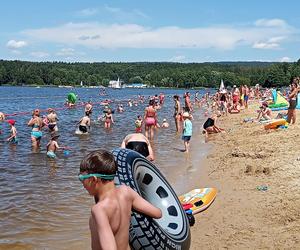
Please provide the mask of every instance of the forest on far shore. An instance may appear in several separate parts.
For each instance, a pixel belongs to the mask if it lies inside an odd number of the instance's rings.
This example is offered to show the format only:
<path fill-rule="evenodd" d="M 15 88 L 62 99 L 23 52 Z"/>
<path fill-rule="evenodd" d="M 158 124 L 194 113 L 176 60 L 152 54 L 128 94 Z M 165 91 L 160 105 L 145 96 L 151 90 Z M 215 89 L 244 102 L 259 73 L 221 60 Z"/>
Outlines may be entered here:
<path fill-rule="evenodd" d="M 143 83 L 150 86 L 163 87 L 188 88 L 207 87 L 218 87 L 222 78 L 226 86 L 239 85 L 243 84 L 252 85 L 259 84 L 264 87 L 280 87 L 289 85 L 290 79 L 295 76 L 300 76 L 300 59 L 296 62 L 291 63 L 285 62 L 281 63 L 277 62 L 226 62 L 204 63 L 180 63 L 158 62 L 144 62 L 128 63 L 122 62 L 108 63 L 104 62 L 94 63 L 36 62 L 0 60 L 0 85 L 51 85 L 55 86 L 64 85 L 79 85 L 81 81 L 87 86 L 93 85 L 94 86 L 107 86 L 110 80 L 116 80 L 119 78 L 125 83 Z"/>

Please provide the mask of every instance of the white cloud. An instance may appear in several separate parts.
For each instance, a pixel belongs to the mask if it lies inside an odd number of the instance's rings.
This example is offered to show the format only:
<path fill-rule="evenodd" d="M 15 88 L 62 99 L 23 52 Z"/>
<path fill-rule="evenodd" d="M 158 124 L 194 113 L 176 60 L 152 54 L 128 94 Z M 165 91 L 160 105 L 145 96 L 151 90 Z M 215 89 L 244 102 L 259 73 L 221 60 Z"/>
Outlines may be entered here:
<path fill-rule="evenodd" d="M 37 58 L 44 58 L 49 56 L 49 53 L 40 51 L 33 51 L 35 52 L 31 52 L 30 55 Z"/>
<path fill-rule="evenodd" d="M 291 62 L 291 58 L 286 56 L 279 59 L 281 60 L 278 61 L 283 62 Z"/>
<path fill-rule="evenodd" d="M 260 19 L 255 22 L 256 27 L 257 26 L 262 27 L 275 27 L 284 28 L 288 26 L 286 22 L 284 21 L 286 20 L 278 19 Z"/>
<path fill-rule="evenodd" d="M 182 62 L 187 58 L 183 55 L 178 55 L 176 56 L 175 56 L 169 59 L 170 62 Z"/>
<path fill-rule="evenodd" d="M 99 10 L 96 8 L 85 8 L 87 9 L 83 9 L 77 12 L 79 16 L 87 17 L 89 16 L 93 16 L 97 14 Z"/>
<path fill-rule="evenodd" d="M 68 23 L 61 26 L 47 28 L 26 30 L 22 33 L 31 39 L 62 44 L 66 46 L 75 46 L 80 45 L 95 49 L 103 48 L 107 49 L 128 48 L 162 48 L 166 49 L 181 48 L 212 48 L 224 50 L 233 49 L 240 45 L 258 48 L 279 49 L 281 40 L 285 39 L 294 32 L 290 27 L 281 28 L 268 26 L 263 28 L 262 21 L 260 21 L 261 26 L 227 27 L 206 27 L 184 28 L 173 26 L 169 26 L 154 28 L 133 24 L 112 24 L 108 25 L 95 22 L 91 23 Z"/>
<path fill-rule="evenodd" d="M 75 50 L 72 48 L 62 48 L 58 53 L 57 51 L 56 55 L 61 56 L 67 56 L 69 57 L 74 55 L 75 54 Z"/>
<path fill-rule="evenodd" d="M 260 42 L 256 42 L 253 44 L 253 48 L 260 49 L 275 49 L 279 48 L 279 44 L 278 43 L 274 43 Z"/>
<path fill-rule="evenodd" d="M 106 5 L 104 7 L 106 11 L 113 13 L 119 13 L 122 11 L 120 10 L 122 9 L 113 7 Z"/>
<path fill-rule="evenodd" d="M 23 41 L 9 40 L 6 45 L 9 49 L 19 49 L 23 47 L 27 46 L 27 42 Z"/>
<path fill-rule="evenodd" d="M 260 41 L 261 42 L 255 42 L 252 47 L 258 49 L 276 49 L 280 48 L 280 42 L 286 38 L 283 36 L 278 36 L 276 37 L 272 37 L 268 39 L 268 40 L 264 42 Z"/>

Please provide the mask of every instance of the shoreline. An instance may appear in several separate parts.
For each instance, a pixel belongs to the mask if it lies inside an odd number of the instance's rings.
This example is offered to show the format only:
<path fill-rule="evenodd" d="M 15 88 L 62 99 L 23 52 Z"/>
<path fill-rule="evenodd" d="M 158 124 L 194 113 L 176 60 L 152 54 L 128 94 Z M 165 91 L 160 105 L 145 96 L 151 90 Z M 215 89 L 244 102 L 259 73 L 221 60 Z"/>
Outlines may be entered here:
<path fill-rule="evenodd" d="M 213 146 L 206 159 L 207 164 L 203 164 L 204 174 L 199 178 L 200 186 L 215 187 L 219 190 L 214 202 L 207 210 L 195 215 L 196 223 L 191 229 L 192 240 L 190 249 L 293 249 L 300 249 L 300 195 L 299 191 L 300 185 L 300 154 L 297 149 L 300 139 L 298 132 L 300 128 L 299 121 L 285 129 L 266 131 L 262 124 L 252 123 L 241 123 L 244 118 L 258 115 L 255 111 L 259 105 L 253 102 L 247 110 L 220 118 L 219 125 L 225 129 L 228 133 L 214 135 L 210 142 Z M 267 190 L 263 191 L 256 189 L 262 185 L 267 186 Z M 300 115 L 300 111 L 297 112 L 298 119 Z"/>

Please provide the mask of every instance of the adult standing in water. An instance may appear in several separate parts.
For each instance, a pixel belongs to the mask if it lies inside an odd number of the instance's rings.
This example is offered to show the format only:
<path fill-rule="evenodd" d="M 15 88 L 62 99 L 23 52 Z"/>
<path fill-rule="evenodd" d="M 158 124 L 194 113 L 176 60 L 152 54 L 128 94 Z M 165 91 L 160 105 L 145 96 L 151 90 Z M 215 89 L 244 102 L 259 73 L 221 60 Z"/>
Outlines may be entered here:
<path fill-rule="evenodd" d="M 154 109 L 155 103 L 155 102 L 152 98 L 149 102 L 148 108 L 147 106 L 145 109 L 144 115 L 145 131 L 145 136 L 148 138 L 153 139 L 154 135 L 154 128 L 157 123 L 157 115 L 155 107 Z"/>
<path fill-rule="evenodd" d="M 51 108 L 49 108 L 48 111 L 47 119 L 48 123 L 48 127 L 50 132 L 55 132 L 53 131 L 57 132 L 58 131 L 57 122 L 59 120 L 55 111 Z"/>
<path fill-rule="evenodd" d="M 185 102 L 185 111 L 188 112 L 192 112 L 193 110 L 191 101 L 190 97 L 190 93 L 188 92 L 186 92 L 184 96 Z"/>
<path fill-rule="evenodd" d="M 174 95 L 173 98 L 175 103 L 174 104 L 174 114 L 173 116 L 175 121 L 176 129 L 177 132 L 180 132 L 181 128 L 181 121 L 182 117 L 181 112 L 181 105 L 179 100 L 179 96 L 178 95 Z"/>
<path fill-rule="evenodd" d="M 29 124 L 27 125 L 32 127 L 31 136 L 32 146 L 35 148 L 40 147 L 40 143 L 42 136 L 42 132 L 41 130 L 44 125 L 42 120 L 40 117 L 40 113 L 39 109 L 35 109 L 33 112 L 32 117 L 28 123 Z"/>

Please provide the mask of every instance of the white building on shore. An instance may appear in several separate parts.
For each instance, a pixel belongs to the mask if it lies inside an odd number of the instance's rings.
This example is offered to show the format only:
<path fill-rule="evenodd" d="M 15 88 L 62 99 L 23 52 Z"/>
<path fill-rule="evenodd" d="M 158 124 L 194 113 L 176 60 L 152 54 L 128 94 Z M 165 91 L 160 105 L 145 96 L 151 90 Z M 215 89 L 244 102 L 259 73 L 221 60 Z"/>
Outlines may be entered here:
<path fill-rule="evenodd" d="M 118 80 L 117 81 L 113 80 L 109 81 L 108 87 L 110 88 L 114 88 L 118 89 L 122 88 L 122 83 L 123 83 L 118 77 Z"/>

